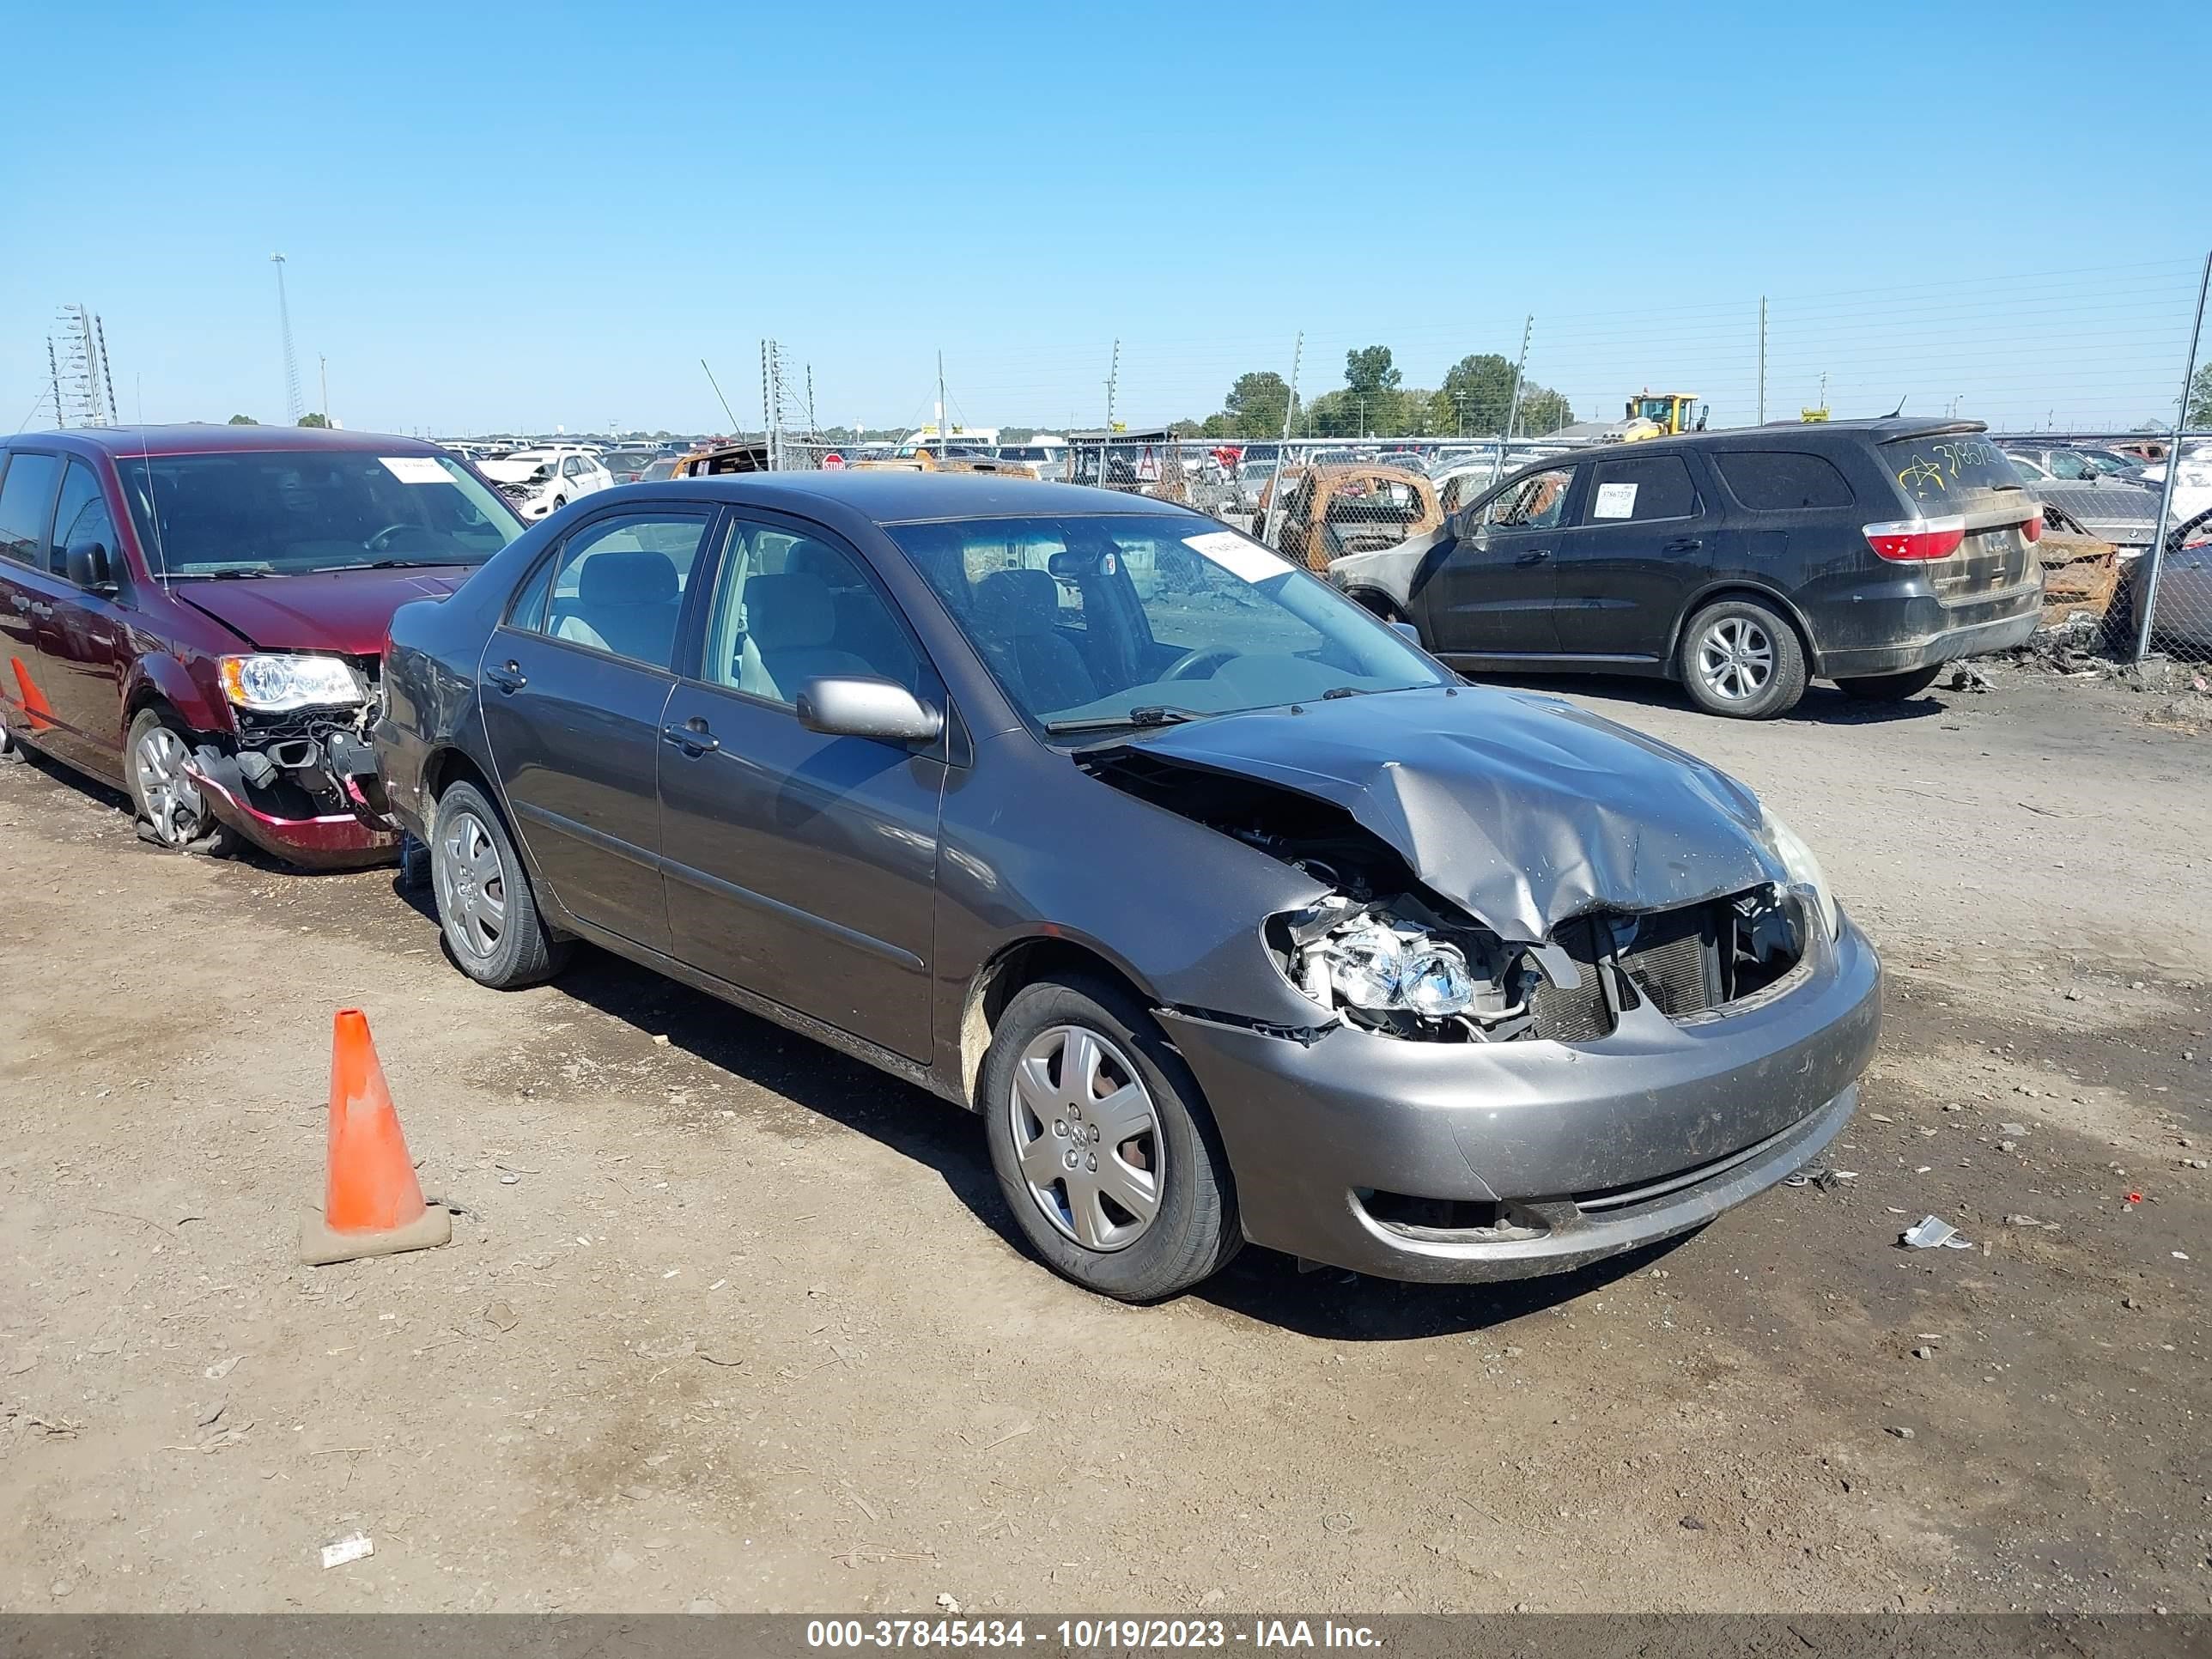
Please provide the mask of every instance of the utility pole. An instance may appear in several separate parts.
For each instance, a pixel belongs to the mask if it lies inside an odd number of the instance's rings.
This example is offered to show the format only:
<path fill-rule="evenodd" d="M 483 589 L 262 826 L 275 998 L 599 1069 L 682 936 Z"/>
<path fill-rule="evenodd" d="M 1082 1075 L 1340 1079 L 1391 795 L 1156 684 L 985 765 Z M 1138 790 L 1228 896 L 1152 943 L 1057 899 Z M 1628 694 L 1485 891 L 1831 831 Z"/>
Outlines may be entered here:
<path fill-rule="evenodd" d="M 1758 347 L 1757 422 L 1763 426 L 1766 419 L 1767 351 L 1768 313 L 1766 296 L 1760 296 Z"/>
<path fill-rule="evenodd" d="M 810 439 L 813 438 L 818 432 L 811 362 L 805 366 L 805 381 L 809 432 Z"/>
<path fill-rule="evenodd" d="M 1524 322 L 1524 331 L 1519 356 L 1516 362 L 1506 422 L 1498 442 L 1491 482 L 1495 483 L 1502 473 L 1505 446 L 1510 440 L 1513 428 L 1518 416 L 1527 356 L 1533 331 L 1533 313 L 1529 313 Z"/>
<path fill-rule="evenodd" d="M 52 338 L 49 337 L 47 342 L 50 363 L 50 377 L 57 429 L 65 428 L 67 423 L 62 399 L 58 362 Z"/>
<path fill-rule="evenodd" d="M 1118 337 L 1114 341 L 1109 376 L 1106 384 L 1106 428 L 1109 434 L 1114 428 L 1118 375 L 1119 342 Z"/>
<path fill-rule="evenodd" d="M 270 259 L 276 269 L 280 313 L 280 324 L 286 380 L 288 419 L 296 426 L 303 413 L 296 360 L 289 316 L 289 306 L 284 277 L 285 255 L 280 252 L 272 253 Z"/>
<path fill-rule="evenodd" d="M 333 424 L 331 421 L 327 383 L 327 356 L 319 353 L 319 379 L 320 398 L 319 408 L 326 426 Z"/>
<path fill-rule="evenodd" d="M 946 398 L 942 350 L 937 353 L 938 418 L 939 457 L 940 464 L 946 459 L 948 434 L 950 421 Z"/>
<path fill-rule="evenodd" d="M 96 313 L 93 319 L 102 383 L 107 405 L 110 425 L 118 423 L 119 417 L 112 386 L 112 371 L 105 343 L 104 322 Z"/>
<path fill-rule="evenodd" d="M 1281 482 L 1284 465 L 1297 403 L 1297 385 L 1302 364 L 1303 331 L 1298 331 L 1294 344 L 1293 363 L 1280 439 L 1268 492 L 1268 509 L 1260 527 L 1262 542 L 1273 547 L 1281 506 Z"/>

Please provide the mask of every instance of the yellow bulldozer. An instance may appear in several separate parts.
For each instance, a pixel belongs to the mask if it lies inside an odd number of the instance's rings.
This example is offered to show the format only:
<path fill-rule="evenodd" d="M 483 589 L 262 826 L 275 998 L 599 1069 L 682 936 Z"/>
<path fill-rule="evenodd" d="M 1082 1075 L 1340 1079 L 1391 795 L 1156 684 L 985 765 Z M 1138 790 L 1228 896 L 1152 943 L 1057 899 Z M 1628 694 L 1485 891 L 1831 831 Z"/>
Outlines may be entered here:
<path fill-rule="evenodd" d="M 1708 406 L 1694 394 L 1673 392 L 1653 393 L 1647 389 L 1626 401 L 1624 422 L 1635 429 L 1635 436 L 1670 436 L 1705 429 Z"/>

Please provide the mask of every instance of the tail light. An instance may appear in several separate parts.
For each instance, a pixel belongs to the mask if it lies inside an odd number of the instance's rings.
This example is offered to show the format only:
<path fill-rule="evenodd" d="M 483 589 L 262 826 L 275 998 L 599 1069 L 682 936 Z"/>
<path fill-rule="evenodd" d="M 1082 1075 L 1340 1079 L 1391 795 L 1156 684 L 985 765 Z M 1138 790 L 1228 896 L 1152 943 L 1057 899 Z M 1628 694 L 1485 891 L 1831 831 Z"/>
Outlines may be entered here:
<path fill-rule="evenodd" d="M 2032 544 L 2039 540 L 2043 532 L 2045 523 L 2039 514 L 2022 522 L 2020 527 L 2022 540 Z"/>
<path fill-rule="evenodd" d="M 1863 533 L 1874 550 L 1883 559 L 1893 561 L 1927 561 L 1944 558 L 1959 549 L 1965 538 L 1964 517 L 1954 515 L 1936 519 L 1918 519 L 1863 526 Z"/>

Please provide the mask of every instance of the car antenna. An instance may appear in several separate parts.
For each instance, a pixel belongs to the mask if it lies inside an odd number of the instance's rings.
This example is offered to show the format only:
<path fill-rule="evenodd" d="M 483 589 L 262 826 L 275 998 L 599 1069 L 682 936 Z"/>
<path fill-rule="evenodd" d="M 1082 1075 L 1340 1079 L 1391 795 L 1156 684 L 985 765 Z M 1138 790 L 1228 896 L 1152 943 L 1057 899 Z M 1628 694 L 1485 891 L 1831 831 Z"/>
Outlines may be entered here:
<path fill-rule="evenodd" d="M 1900 416 L 1909 397 L 1909 393 L 1901 397 L 1896 407 L 1888 418 L 1895 418 Z"/>
<path fill-rule="evenodd" d="M 725 410 L 732 434 L 741 436 L 734 415 L 720 390 L 719 384 L 706 360 L 702 357 L 700 361 L 702 369 L 706 374 L 719 401 Z"/>

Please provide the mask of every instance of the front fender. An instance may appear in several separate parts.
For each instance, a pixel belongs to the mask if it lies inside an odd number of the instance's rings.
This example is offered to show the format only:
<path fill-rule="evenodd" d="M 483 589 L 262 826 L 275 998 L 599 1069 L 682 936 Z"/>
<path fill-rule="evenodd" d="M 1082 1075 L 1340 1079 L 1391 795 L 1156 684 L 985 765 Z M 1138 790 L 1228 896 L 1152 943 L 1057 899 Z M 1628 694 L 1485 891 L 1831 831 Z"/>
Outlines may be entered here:
<path fill-rule="evenodd" d="M 155 699 L 168 704 L 193 731 L 210 733 L 233 733 L 236 729 L 229 705 L 213 687 L 203 685 L 178 659 L 167 654 L 150 653 L 136 656 L 125 675 L 121 706 L 126 715 Z"/>

